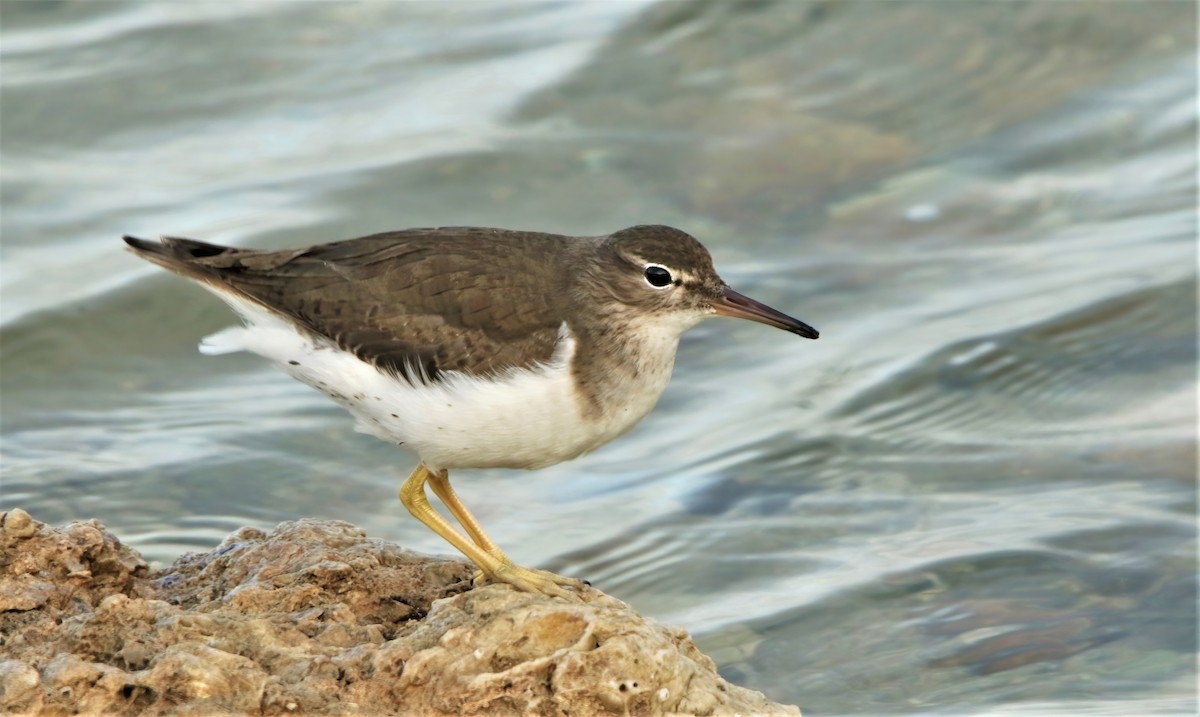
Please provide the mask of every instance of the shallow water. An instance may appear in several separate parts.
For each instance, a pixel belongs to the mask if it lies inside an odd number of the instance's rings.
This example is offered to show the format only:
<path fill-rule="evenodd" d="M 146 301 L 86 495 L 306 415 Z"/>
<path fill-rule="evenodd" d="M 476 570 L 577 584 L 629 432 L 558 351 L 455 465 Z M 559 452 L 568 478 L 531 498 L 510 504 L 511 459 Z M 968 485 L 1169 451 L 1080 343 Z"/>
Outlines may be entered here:
<path fill-rule="evenodd" d="M 458 4 L 2 3 L 3 25 L 1 314 L 2 508 L 20 505 L 48 523 L 95 517 L 157 561 L 215 544 L 230 530 L 305 516 L 344 519 L 421 551 L 449 552 L 394 499 L 412 456 L 356 432 L 339 408 L 248 356 L 201 357 L 195 341 L 231 321 L 219 301 L 121 251 L 118 236 L 167 233 L 246 245 L 286 247 L 408 226 L 475 224 L 588 234 L 646 222 L 677 224 L 702 238 L 729 283 L 820 328 L 817 343 L 741 322 L 709 321 L 684 337 L 673 382 L 653 414 L 631 434 L 582 459 L 538 472 L 464 471 L 455 483 L 497 541 L 520 561 L 587 578 L 648 614 L 690 630 L 728 678 L 815 713 L 1156 714 L 1196 712 L 1196 9 L 1190 3 L 462 3 Z"/>

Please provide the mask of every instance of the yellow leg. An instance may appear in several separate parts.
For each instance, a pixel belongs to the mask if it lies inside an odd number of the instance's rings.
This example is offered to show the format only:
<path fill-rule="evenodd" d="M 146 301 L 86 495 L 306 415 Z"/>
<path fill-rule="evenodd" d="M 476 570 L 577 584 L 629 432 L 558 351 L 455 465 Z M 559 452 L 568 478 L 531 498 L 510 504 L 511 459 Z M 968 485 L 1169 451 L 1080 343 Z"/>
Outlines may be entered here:
<path fill-rule="evenodd" d="M 508 557 L 502 551 L 487 535 L 478 521 L 460 500 L 450 484 L 447 470 L 437 474 L 429 473 L 428 480 L 430 487 L 466 531 L 477 546 L 501 561 L 509 561 Z"/>
<path fill-rule="evenodd" d="M 484 577 L 490 580 L 509 584 L 521 590 L 577 600 L 585 585 L 582 581 L 556 575 L 547 571 L 529 569 L 512 563 L 484 533 L 478 523 L 450 488 L 446 473 L 436 476 L 421 463 L 402 486 L 399 493 L 400 499 L 409 512 L 474 562 L 480 569 Z M 423 486 L 428 479 L 436 493 L 445 500 L 449 496 L 447 505 L 477 542 L 470 541 L 431 507 Z M 570 587 L 572 592 L 563 588 Z"/>

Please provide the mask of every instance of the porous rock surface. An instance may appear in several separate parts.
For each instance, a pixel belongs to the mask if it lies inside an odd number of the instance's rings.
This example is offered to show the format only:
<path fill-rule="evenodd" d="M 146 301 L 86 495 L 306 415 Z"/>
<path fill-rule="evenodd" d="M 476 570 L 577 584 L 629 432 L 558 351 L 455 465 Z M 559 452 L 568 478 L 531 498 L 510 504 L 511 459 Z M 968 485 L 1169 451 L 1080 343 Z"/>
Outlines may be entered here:
<path fill-rule="evenodd" d="M 289 521 L 269 533 L 244 527 L 209 553 L 186 555 L 164 570 L 152 571 L 143 559 L 94 520 L 53 528 L 16 509 L 0 514 L 0 714 L 206 715 L 211 714 L 516 715 L 799 714 L 798 709 L 768 702 L 763 695 L 726 683 L 684 632 L 647 621 L 616 599 L 590 589 L 581 603 L 522 593 L 505 586 L 469 587 L 472 568 L 463 561 L 423 556 L 374 539 L 350 524 L 330 521 Z"/>

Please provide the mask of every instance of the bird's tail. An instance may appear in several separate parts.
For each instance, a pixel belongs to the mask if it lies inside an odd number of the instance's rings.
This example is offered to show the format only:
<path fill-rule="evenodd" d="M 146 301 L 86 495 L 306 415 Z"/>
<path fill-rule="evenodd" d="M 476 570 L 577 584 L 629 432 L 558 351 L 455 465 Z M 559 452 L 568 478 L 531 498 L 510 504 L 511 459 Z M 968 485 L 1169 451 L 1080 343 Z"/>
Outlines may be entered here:
<path fill-rule="evenodd" d="M 211 258 L 238 251 L 237 249 L 179 237 L 163 237 L 161 241 L 153 241 L 126 235 L 122 238 L 134 253 L 147 260 L 176 272 L 186 274 L 194 274 L 196 271 L 188 271 L 188 267 L 198 260 Z"/>

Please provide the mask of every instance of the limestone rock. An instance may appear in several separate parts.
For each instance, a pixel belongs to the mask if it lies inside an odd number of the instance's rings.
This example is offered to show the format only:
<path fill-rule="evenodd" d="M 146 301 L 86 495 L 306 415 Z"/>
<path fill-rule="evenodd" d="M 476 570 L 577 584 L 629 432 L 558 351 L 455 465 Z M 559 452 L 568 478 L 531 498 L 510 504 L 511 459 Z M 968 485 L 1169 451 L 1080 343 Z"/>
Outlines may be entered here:
<path fill-rule="evenodd" d="M 245 527 L 209 553 L 187 555 L 158 573 L 94 520 L 52 529 L 18 508 L 0 515 L 0 713 L 62 715 L 71 714 L 175 715 L 228 714 L 510 715 L 799 714 L 796 708 L 769 703 L 763 695 L 726 683 L 683 631 L 663 627 L 636 614 L 624 603 L 593 590 L 577 603 L 518 592 L 505 585 L 470 589 L 471 566 L 463 561 L 423 556 L 365 536 L 362 530 L 340 521 L 300 521 L 281 524 L 271 533 Z"/>

